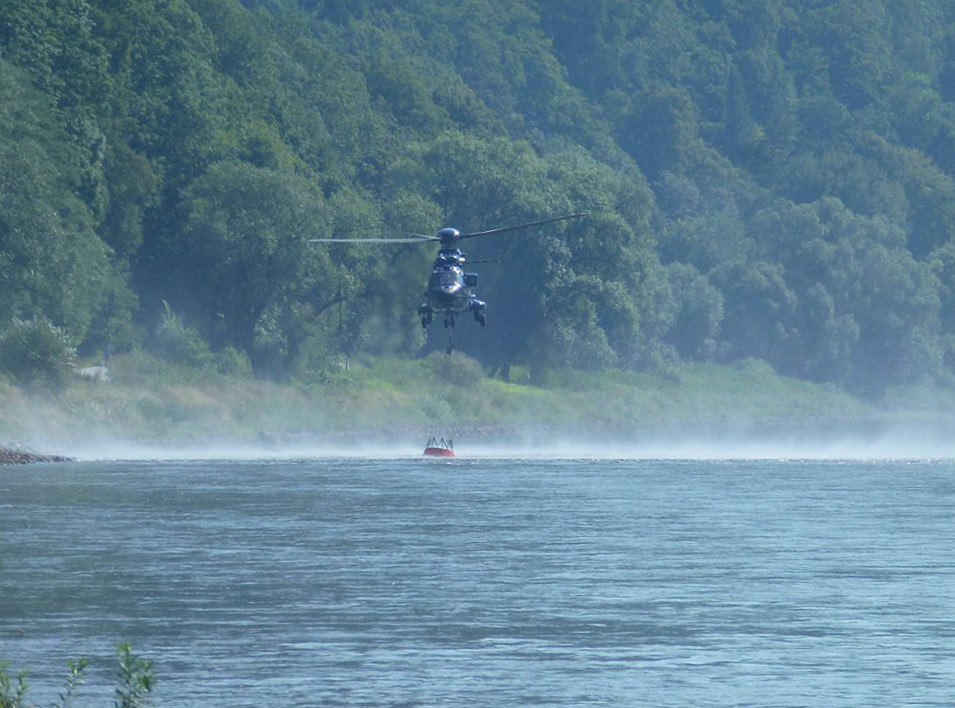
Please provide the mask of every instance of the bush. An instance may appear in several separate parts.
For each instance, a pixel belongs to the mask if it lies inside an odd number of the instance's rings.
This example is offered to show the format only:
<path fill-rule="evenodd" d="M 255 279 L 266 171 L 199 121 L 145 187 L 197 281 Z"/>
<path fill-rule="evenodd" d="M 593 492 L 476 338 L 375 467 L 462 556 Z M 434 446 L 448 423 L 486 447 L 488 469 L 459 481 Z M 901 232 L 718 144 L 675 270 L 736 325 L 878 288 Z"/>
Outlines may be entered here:
<path fill-rule="evenodd" d="M 247 355 L 237 350 L 231 346 L 227 346 L 215 354 L 216 368 L 221 374 L 244 377 L 251 377 L 253 372 L 251 363 Z"/>
<path fill-rule="evenodd" d="M 428 366 L 439 380 L 452 384 L 465 387 L 475 386 L 483 380 L 484 372 L 480 363 L 458 351 L 449 356 L 439 352 L 434 352 L 427 357 Z"/>
<path fill-rule="evenodd" d="M 27 321 L 15 319 L 0 333 L 0 370 L 8 374 L 17 384 L 29 389 L 60 391 L 67 386 L 72 376 L 76 355 L 76 350 L 68 334 L 44 318 Z"/>
<path fill-rule="evenodd" d="M 162 358 L 171 363 L 200 368 L 210 367 L 214 362 L 214 356 L 208 345 L 196 329 L 185 324 L 181 318 L 173 313 L 164 300 L 165 309 L 162 322 L 156 332 L 153 342 L 155 350 Z"/>

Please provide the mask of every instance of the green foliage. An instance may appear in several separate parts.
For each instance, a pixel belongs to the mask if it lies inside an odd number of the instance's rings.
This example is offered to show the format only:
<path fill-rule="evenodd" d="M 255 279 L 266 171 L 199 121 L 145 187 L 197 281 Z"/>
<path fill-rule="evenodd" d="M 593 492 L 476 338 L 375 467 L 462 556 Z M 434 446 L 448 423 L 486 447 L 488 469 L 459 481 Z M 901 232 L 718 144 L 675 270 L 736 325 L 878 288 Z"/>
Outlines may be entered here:
<path fill-rule="evenodd" d="M 119 644 L 118 653 L 119 666 L 113 708 L 145 708 L 152 705 L 151 694 L 155 681 L 152 662 L 143 659 L 134 654 L 129 644 Z M 10 675 L 8 662 L 2 661 L 0 665 L 0 708 L 42 708 L 26 701 L 29 687 L 26 671 L 22 671 L 17 675 L 15 684 Z M 82 685 L 85 671 L 89 664 L 89 660 L 81 659 L 69 664 L 70 672 L 66 680 L 63 692 L 59 694 L 60 702 L 51 704 L 50 708 L 69 708 L 73 705 L 77 689 Z"/>
<path fill-rule="evenodd" d="M 293 175 L 244 163 L 224 162 L 212 166 L 186 193 L 186 208 L 189 214 L 183 237 L 183 246 L 187 259 L 182 277 L 184 286 L 198 271 L 204 275 L 201 281 L 191 283 L 187 298 L 181 298 L 178 307 L 194 315 L 214 341 L 234 345 L 251 352 L 256 339 L 256 328 L 265 326 L 262 321 L 272 308 L 278 308 L 277 318 L 302 294 L 301 282 L 325 275 L 308 272 L 308 266 L 318 263 L 307 249 L 307 239 L 324 233 L 323 197 L 308 182 Z"/>
<path fill-rule="evenodd" d="M 723 296 L 717 288 L 703 275 L 691 265 L 676 263 L 668 267 L 667 274 L 677 309 L 673 324 L 667 335 L 667 341 L 673 345 L 680 356 L 686 359 L 712 359 L 716 355 L 718 347 L 717 341 L 724 314 Z"/>
<path fill-rule="evenodd" d="M 121 291 L 126 285 L 109 279 L 109 252 L 92 229 L 92 215 L 71 189 L 76 173 L 70 174 L 69 149 L 63 145 L 68 139 L 40 95 L 26 85 L 22 74 L 0 58 L 0 92 L 6 99 L 0 103 L 0 319 L 44 317 L 66 328 L 78 342 L 85 338 L 92 320 L 111 292 Z"/>
<path fill-rule="evenodd" d="M 866 389 L 955 372 L 949 351 L 955 299 L 949 275 L 955 219 L 955 9 L 941 0 L 841 0 L 798 7 L 783 0 L 691 3 L 551 0 L 390 1 L 200 0 L 38 0 L 0 5 L 0 322 L 45 321 L 64 330 L 83 352 L 134 347 L 150 332 L 162 356 L 195 366 L 281 378 L 325 375 L 347 356 L 427 353 L 429 345 L 413 317 L 434 251 L 307 244 L 309 238 L 432 232 L 445 224 L 476 230 L 582 209 L 589 218 L 474 243 L 471 257 L 501 259 L 481 268 L 480 296 L 489 302 L 489 336 L 461 337 L 461 350 L 491 369 L 654 368 L 679 359 L 730 361 L 757 356 L 784 373 Z"/>
<path fill-rule="evenodd" d="M 243 377 L 248 377 L 252 375 L 253 371 L 249 357 L 231 346 L 227 346 L 215 354 L 215 362 L 216 368 L 221 374 Z"/>
<path fill-rule="evenodd" d="M 28 690 L 27 671 L 22 671 L 17 675 L 15 685 L 9 673 L 9 663 L 4 661 L 0 663 L 0 708 L 27 708 L 24 700 Z"/>
<path fill-rule="evenodd" d="M 157 353 L 170 363 L 200 368 L 208 367 L 214 362 L 214 357 L 208 345 L 196 329 L 185 324 L 182 318 L 172 312 L 167 303 L 164 303 L 165 310 L 162 321 L 153 338 L 153 347 Z"/>
<path fill-rule="evenodd" d="M 66 387 L 72 377 L 76 352 L 71 339 L 65 330 L 54 325 L 44 318 L 26 321 L 14 319 L 0 329 L 0 371 L 7 373 L 19 384 L 25 388 L 57 392 Z"/>
<path fill-rule="evenodd" d="M 137 708 L 151 704 L 150 696 L 154 683 L 154 679 L 151 662 L 134 655 L 129 644 L 119 644 L 119 662 L 118 683 L 114 704 L 115 708 Z"/>
<path fill-rule="evenodd" d="M 455 353 L 448 357 L 444 353 L 434 352 L 427 359 L 427 363 L 432 375 L 442 382 L 466 388 L 475 386 L 484 379 L 484 372 L 480 363 L 469 357 L 460 353 Z"/>
<path fill-rule="evenodd" d="M 68 708 L 73 705 L 73 699 L 76 692 L 79 687 L 83 682 L 83 674 L 89 663 L 87 659 L 82 658 L 77 661 L 73 661 L 69 662 L 69 666 L 70 672 L 67 678 L 64 690 L 60 695 L 60 703 L 53 704 L 52 708 Z"/>

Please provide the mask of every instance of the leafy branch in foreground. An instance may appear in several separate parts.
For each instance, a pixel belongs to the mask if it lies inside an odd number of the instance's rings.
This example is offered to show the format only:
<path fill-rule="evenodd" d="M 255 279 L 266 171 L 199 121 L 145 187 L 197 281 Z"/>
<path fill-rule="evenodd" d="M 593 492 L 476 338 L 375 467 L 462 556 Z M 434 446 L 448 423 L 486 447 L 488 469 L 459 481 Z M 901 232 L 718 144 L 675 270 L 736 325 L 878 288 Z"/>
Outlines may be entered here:
<path fill-rule="evenodd" d="M 60 694 L 60 704 L 56 704 L 51 708 L 69 708 L 72 704 L 72 700 L 74 693 L 78 686 L 82 684 L 82 674 L 88 664 L 88 659 L 82 658 L 75 662 L 70 662 L 70 675 L 68 676 L 64 692 Z"/>
<path fill-rule="evenodd" d="M 151 704 L 150 696 L 154 683 L 152 662 L 140 658 L 133 654 L 130 645 L 125 643 L 118 646 L 119 660 L 118 684 L 116 688 L 113 708 L 145 708 Z M 18 672 L 15 681 L 10 675 L 8 662 L 0 662 L 0 708 L 43 708 L 26 700 L 29 687 L 26 670 Z M 83 682 L 83 674 L 89 664 L 88 660 L 82 658 L 70 664 L 70 672 L 63 691 L 59 697 L 61 702 L 51 704 L 49 708 L 70 708 L 73 704 L 74 695 Z"/>
<path fill-rule="evenodd" d="M 15 689 L 8 671 L 8 662 L 0 662 L 0 708 L 19 708 L 24 705 L 23 700 L 27 692 L 26 671 L 21 671 L 17 676 Z"/>
<path fill-rule="evenodd" d="M 116 690 L 116 698 L 114 705 L 118 708 L 136 708 L 150 703 L 148 694 L 151 692 L 153 684 L 152 662 L 141 659 L 133 654 L 130 645 L 124 643 L 119 646 L 120 658 L 120 684 Z"/>

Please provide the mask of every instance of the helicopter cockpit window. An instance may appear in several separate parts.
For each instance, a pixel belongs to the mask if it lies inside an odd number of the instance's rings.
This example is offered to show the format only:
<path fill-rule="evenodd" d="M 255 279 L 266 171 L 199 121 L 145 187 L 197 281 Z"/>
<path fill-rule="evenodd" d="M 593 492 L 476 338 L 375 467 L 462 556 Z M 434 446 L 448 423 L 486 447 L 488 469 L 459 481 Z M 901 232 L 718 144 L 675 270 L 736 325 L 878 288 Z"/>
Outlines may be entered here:
<path fill-rule="evenodd" d="M 441 287 L 450 287 L 460 283 L 463 277 L 460 271 L 456 269 L 449 269 L 437 271 L 432 275 L 432 281 L 437 285 Z"/>

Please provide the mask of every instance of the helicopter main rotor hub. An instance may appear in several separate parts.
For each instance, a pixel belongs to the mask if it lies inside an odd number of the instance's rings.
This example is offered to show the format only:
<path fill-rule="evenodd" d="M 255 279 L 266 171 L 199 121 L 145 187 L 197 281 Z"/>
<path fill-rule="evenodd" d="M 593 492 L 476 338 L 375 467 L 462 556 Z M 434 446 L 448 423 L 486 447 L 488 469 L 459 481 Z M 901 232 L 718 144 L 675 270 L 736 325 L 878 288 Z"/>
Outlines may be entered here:
<path fill-rule="evenodd" d="M 458 229 L 451 227 L 446 227 L 439 230 L 436 235 L 443 246 L 448 247 L 461 238 L 461 233 Z"/>

